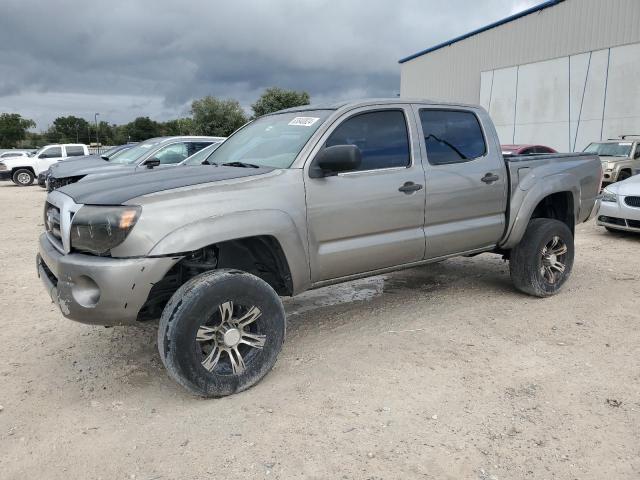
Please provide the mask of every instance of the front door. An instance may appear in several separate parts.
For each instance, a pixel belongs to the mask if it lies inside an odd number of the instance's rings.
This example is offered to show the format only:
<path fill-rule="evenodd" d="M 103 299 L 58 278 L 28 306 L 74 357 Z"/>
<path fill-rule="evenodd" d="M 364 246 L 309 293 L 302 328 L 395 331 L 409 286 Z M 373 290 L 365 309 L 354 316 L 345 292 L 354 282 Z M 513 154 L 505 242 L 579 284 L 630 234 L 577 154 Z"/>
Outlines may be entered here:
<path fill-rule="evenodd" d="M 311 276 L 314 283 L 418 261 L 423 258 L 425 247 L 424 230 L 425 178 L 419 155 L 415 126 L 410 107 L 400 106 L 383 106 L 374 110 L 369 107 L 348 113 L 326 133 L 321 141 L 321 148 L 337 145 L 357 145 L 362 153 L 362 166 L 357 170 L 323 178 L 309 178 L 306 166 L 305 175 L 309 243 L 311 262 Z"/>
<path fill-rule="evenodd" d="M 491 126 L 486 132 L 484 126 L 491 125 L 488 117 L 479 118 L 480 111 L 469 109 L 416 107 L 416 112 L 422 128 L 421 143 L 426 173 L 426 197 L 425 230 L 427 243 L 426 258 L 430 259 L 492 247 L 497 243 L 504 233 L 507 198 L 507 180 L 506 165 L 497 141 L 488 140 L 497 137 Z"/>
<path fill-rule="evenodd" d="M 62 146 L 51 146 L 40 153 L 35 162 L 35 166 L 37 171 L 34 173 L 37 175 L 47 170 L 54 164 L 61 160 L 63 156 Z"/>

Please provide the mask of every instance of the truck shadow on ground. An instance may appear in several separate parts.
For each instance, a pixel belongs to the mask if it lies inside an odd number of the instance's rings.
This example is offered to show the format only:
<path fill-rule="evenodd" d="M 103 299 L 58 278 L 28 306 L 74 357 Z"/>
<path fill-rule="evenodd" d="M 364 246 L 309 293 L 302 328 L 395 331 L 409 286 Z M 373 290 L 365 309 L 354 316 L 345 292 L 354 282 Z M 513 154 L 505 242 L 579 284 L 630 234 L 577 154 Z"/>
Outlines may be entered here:
<path fill-rule="evenodd" d="M 286 358 L 289 351 L 300 347 L 294 344 L 304 337 L 305 349 L 319 336 L 328 342 L 333 335 L 339 344 L 351 328 L 355 333 L 370 329 L 374 331 L 380 324 L 379 316 L 367 314 L 384 307 L 391 322 L 402 322 L 402 309 L 408 304 L 433 301 L 449 303 L 458 302 L 459 298 L 487 297 L 511 294 L 516 302 L 520 296 L 511 285 L 507 265 L 495 257 L 484 256 L 476 259 L 462 258 L 379 276 L 372 277 L 309 291 L 294 298 L 284 300 L 288 320 L 287 335 L 282 355 Z M 126 395 L 133 390 L 175 388 L 174 393 L 182 390 L 165 376 L 156 345 L 157 322 L 148 322 L 138 327 L 103 329 L 95 327 L 74 339 L 74 352 L 67 359 L 69 371 L 66 378 L 75 377 L 80 389 L 92 397 L 96 391 L 107 389 Z M 397 309 L 397 319 L 393 312 Z"/>

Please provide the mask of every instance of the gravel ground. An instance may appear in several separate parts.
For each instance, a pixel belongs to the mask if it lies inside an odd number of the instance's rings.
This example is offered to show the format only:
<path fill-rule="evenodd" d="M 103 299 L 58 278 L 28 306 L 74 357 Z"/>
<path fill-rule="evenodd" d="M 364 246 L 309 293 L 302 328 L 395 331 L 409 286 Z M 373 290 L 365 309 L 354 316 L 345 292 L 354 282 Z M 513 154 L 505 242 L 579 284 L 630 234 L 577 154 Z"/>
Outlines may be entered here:
<path fill-rule="evenodd" d="M 520 295 L 510 285 L 508 265 L 492 254 L 460 259 L 310 292 L 286 303 L 289 314 L 288 336 L 276 367 L 259 385 L 243 393 L 215 401 L 194 398 L 167 378 L 155 347 L 155 326 L 104 329 L 65 321 L 42 287 L 35 272 L 36 239 L 42 228 L 42 209 L 45 193 L 40 187 L 18 188 L 6 182 L 0 184 L 0 204 L 5 205 L 0 233 L 0 313 L 2 326 L 0 356 L 0 478 L 5 479 L 43 478 L 52 479 L 349 478 L 376 479 L 415 478 L 438 479 L 640 479 L 640 236 L 609 234 L 592 223 L 578 226 L 576 260 L 572 278 L 560 295 L 542 300 Z"/>

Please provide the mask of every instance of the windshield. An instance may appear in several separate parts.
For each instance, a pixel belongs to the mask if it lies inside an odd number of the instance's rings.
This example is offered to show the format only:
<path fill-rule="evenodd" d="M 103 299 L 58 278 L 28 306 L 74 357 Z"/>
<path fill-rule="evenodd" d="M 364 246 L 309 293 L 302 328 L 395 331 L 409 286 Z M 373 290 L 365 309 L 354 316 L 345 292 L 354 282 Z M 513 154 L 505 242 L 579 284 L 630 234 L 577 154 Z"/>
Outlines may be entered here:
<path fill-rule="evenodd" d="M 214 143 L 208 146 L 203 149 L 192 155 L 181 163 L 181 165 L 186 165 L 190 166 L 197 165 L 202 165 L 209 155 L 221 145 L 221 141 L 217 143 Z"/>
<path fill-rule="evenodd" d="M 622 142 L 616 143 L 608 142 L 606 143 L 592 143 L 583 151 L 586 153 L 596 154 L 600 156 L 605 156 L 626 157 L 630 156 L 632 146 L 632 142 Z"/>
<path fill-rule="evenodd" d="M 310 110 L 299 112 L 283 113 L 261 117 L 240 130 L 219 146 L 207 160 L 211 163 L 221 164 L 233 162 L 249 163 L 254 165 L 278 168 L 289 168 L 303 147 L 312 135 L 330 114 L 331 110 Z"/>
<path fill-rule="evenodd" d="M 137 146 L 125 150 L 119 155 L 110 158 L 110 162 L 120 164 L 132 164 L 157 147 L 160 143 L 162 139 L 151 139 L 137 145 Z"/>

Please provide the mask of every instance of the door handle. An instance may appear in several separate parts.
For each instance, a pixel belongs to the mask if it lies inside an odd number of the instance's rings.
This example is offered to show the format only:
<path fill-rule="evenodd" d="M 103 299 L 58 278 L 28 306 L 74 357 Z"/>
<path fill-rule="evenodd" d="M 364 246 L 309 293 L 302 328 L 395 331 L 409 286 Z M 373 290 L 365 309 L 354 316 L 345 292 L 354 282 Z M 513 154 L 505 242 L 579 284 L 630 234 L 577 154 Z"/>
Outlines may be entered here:
<path fill-rule="evenodd" d="M 500 179 L 499 175 L 498 175 L 491 173 L 487 173 L 482 177 L 481 181 L 487 184 L 490 184 Z"/>
<path fill-rule="evenodd" d="M 410 194 L 414 192 L 418 191 L 424 187 L 420 184 L 417 184 L 413 182 L 405 182 L 398 190 L 406 194 Z"/>

